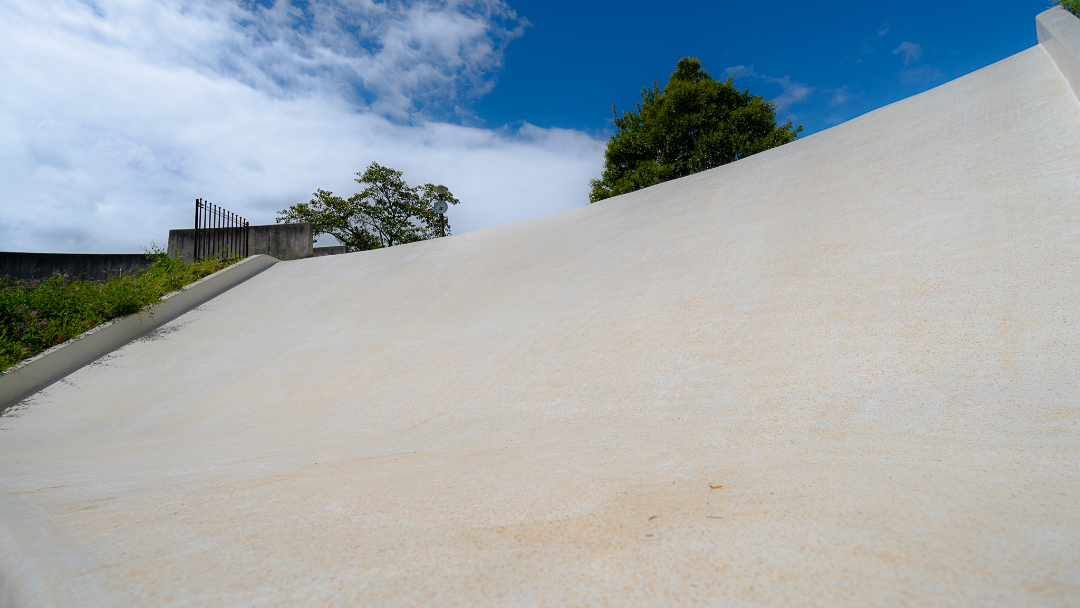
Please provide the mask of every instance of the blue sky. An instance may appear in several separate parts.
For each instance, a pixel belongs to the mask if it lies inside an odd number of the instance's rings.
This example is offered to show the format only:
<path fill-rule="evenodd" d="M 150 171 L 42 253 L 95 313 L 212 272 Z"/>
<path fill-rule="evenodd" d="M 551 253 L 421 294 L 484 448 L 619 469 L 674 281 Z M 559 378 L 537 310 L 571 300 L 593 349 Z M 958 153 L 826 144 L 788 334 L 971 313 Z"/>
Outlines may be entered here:
<path fill-rule="evenodd" d="M 477 115 L 492 125 L 522 120 L 541 126 L 603 131 L 610 128 L 610 106 L 628 110 L 637 101 L 640 88 L 656 80 L 664 82 L 682 55 L 697 56 L 713 77 L 726 77 L 728 68 L 753 66 L 753 71 L 734 71 L 736 85 L 773 99 L 795 92 L 782 113 L 812 133 L 938 85 L 1036 45 L 1034 17 L 1048 6 L 1047 0 L 973 3 L 920 1 L 897 3 L 853 2 L 706 2 L 671 0 L 664 2 L 587 2 L 519 0 L 510 4 L 532 24 L 506 51 L 505 67 L 494 90 L 476 104 Z"/>
<path fill-rule="evenodd" d="M 604 145 L 611 132 L 611 105 L 631 109 L 642 87 L 668 76 L 680 56 L 697 56 L 714 77 L 734 76 L 736 84 L 776 101 L 780 118 L 804 125 L 806 136 L 969 73 L 1035 45 L 1034 17 L 1047 6 L 1046 0 L 987 3 L 880 3 L 574 2 L 526 0 L 470 0 L 391 2 L 328 0 L 301 2 L 233 0 L 9 0 L 0 3 L 0 244 L 0 251 L 135 252 L 153 241 L 164 243 L 168 229 L 190 225 L 194 198 L 206 198 L 259 223 L 272 223 L 276 212 L 321 188 L 347 195 L 357 190 L 352 175 L 374 161 L 403 170 L 409 183 L 443 182 L 464 202 L 449 215 L 457 233 L 586 205 L 589 178 L 600 175 Z"/>

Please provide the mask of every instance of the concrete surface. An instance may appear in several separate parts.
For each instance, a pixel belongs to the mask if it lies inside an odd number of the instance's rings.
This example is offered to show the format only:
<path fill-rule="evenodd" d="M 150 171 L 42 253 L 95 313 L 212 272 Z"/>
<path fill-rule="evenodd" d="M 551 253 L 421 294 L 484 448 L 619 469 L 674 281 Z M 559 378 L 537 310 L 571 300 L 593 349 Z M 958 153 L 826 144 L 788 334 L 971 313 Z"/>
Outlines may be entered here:
<path fill-rule="evenodd" d="M 32 397 L 0 420 L 0 574 L 7 605 L 156 606 L 381 605 L 1076 606 L 1080 599 L 1080 104 L 1044 48 L 1036 47 L 941 87 L 737 163 L 568 212 L 423 243 L 279 264 L 169 324 L 159 340 L 134 342 Z"/>
<path fill-rule="evenodd" d="M 0 277 L 5 277 L 22 280 L 41 279 L 59 272 L 86 279 L 102 280 L 120 273 L 141 270 L 149 267 L 152 263 L 145 254 L 80 254 L 17 252 L 0 252 Z"/>
<path fill-rule="evenodd" d="M 142 313 L 109 321 L 0 373 L 0 415 L 13 404 L 64 377 L 80 367 L 87 364 L 135 339 L 147 336 L 150 332 L 270 267 L 279 261 L 268 256 L 259 255 L 247 258 L 163 297 L 161 302 Z"/>
<path fill-rule="evenodd" d="M 313 257 L 319 257 L 329 255 L 338 255 L 348 253 L 348 247 L 343 245 L 336 246 L 314 247 L 313 250 Z"/>
<path fill-rule="evenodd" d="M 1037 16 L 1037 37 L 1041 46 L 1051 55 L 1059 69 L 1069 82 L 1074 94 L 1080 99 L 1080 19 L 1058 6 L 1044 12 Z"/>
<path fill-rule="evenodd" d="M 282 261 L 308 258 L 313 257 L 313 224 L 303 223 L 249 226 L 248 243 L 248 255 L 266 255 Z M 194 252 L 194 229 L 175 229 L 169 231 L 168 250 L 175 258 L 176 254 L 185 261 L 191 262 Z M 217 228 L 201 231 L 212 234 L 234 232 L 236 228 Z M 227 237 L 221 237 L 220 241 L 225 242 Z M 214 242 L 214 237 L 210 235 L 209 240 Z"/>

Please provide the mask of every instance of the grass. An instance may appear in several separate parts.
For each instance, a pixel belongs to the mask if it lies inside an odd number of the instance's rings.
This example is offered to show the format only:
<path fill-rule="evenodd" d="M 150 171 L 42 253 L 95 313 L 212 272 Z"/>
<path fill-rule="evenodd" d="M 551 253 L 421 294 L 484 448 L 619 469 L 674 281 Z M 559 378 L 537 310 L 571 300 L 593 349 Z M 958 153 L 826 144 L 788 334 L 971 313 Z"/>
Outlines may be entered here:
<path fill-rule="evenodd" d="M 146 255 L 153 260 L 152 266 L 140 272 L 120 274 L 103 281 L 83 280 L 59 273 L 40 280 L 14 280 L 0 276 L 0 372 L 20 362 L 112 319 L 137 313 L 160 301 L 161 297 L 238 262 L 241 258 L 213 258 L 189 264 L 168 257 L 163 249 L 153 244 Z"/>

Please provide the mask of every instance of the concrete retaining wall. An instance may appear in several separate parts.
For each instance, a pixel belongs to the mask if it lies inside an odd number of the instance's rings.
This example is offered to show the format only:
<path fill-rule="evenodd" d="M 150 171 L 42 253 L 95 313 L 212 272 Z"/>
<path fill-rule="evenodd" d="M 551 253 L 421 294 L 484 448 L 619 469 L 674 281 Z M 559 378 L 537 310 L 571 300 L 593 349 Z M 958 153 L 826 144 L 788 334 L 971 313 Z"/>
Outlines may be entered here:
<path fill-rule="evenodd" d="M 249 226 L 249 255 L 267 255 L 280 260 L 289 260 L 313 257 L 313 229 L 311 223 L 298 223 L 294 224 L 280 224 Z M 170 255 L 177 255 L 185 261 L 189 262 L 193 259 L 194 245 L 194 229 L 176 229 L 169 232 L 168 249 Z M 211 229 L 211 234 L 233 229 Z"/>
<path fill-rule="evenodd" d="M 330 255 L 336 255 L 348 253 L 348 247 L 343 245 L 337 246 L 315 247 L 313 250 L 314 257 L 318 257 Z"/>
<path fill-rule="evenodd" d="M 90 330 L 73 339 L 52 348 L 0 374 L 0 412 L 22 399 L 55 382 L 81 367 L 172 320 L 261 272 L 279 261 L 271 257 L 260 255 L 250 257 L 164 297 L 161 302 L 145 312 L 113 320 Z"/>
<path fill-rule="evenodd" d="M 16 279 L 39 279 L 44 278 L 56 272 L 61 272 L 87 279 L 102 280 L 121 272 L 128 272 L 148 268 L 151 263 L 144 254 L 78 254 L 56 253 L 0 252 L 0 276 L 6 276 Z"/>
<path fill-rule="evenodd" d="M 1080 100 L 1080 19 L 1059 7 L 1054 7 L 1038 15 L 1036 19 L 1037 36 L 1040 43 L 1053 59 L 1059 69 L 1069 82 L 1074 93 Z"/>

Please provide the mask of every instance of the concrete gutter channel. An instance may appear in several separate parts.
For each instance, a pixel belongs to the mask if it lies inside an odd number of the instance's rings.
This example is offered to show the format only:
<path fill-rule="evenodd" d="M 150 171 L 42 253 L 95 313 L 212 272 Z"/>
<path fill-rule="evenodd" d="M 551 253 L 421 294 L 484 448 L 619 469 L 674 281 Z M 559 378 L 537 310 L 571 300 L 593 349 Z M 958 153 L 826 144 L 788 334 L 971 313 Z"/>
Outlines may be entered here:
<path fill-rule="evenodd" d="M 106 354 L 146 334 L 236 286 L 279 262 L 276 258 L 265 255 L 254 255 L 163 297 L 160 303 L 143 312 L 109 321 L 19 364 L 0 374 L 0 412 Z"/>

